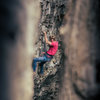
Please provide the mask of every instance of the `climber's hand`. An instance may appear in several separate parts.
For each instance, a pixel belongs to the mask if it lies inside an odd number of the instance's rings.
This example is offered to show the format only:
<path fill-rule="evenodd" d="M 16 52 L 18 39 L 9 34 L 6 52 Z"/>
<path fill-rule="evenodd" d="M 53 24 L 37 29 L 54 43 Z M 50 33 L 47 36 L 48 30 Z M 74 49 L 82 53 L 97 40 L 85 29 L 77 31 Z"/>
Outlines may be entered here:
<path fill-rule="evenodd" d="M 43 52 L 40 54 L 45 54 L 45 52 Z"/>
<path fill-rule="evenodd" d="M 42 56 L 46 53 L 44 52 L 43 52 L 39 55 Z"/>
<path fill-rule="evenodd" d="M 45 33 L 47 32 L 43 31 L 44 34 L 47 34 Z"/>

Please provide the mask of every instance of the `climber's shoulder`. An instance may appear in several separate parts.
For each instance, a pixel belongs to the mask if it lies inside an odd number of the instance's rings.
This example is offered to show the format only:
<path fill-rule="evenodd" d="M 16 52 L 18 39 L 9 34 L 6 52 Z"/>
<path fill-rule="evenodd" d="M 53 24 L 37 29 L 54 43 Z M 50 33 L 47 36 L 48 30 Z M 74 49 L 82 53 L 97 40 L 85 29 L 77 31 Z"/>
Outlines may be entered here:
<path fill-rule="evenodd" d="M 52 41 L 50 45 L 53 46 L 58 46 L 58 41 L 53 41 L 53 43 Z"/>

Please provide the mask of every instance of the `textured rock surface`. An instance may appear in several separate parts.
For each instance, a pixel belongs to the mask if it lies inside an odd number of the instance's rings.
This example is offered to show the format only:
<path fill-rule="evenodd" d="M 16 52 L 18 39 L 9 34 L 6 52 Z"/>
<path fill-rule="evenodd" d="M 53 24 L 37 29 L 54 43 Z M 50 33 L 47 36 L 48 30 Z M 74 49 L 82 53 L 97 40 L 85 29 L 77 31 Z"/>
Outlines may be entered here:
<path fill-rule="evenodd" d="M 62 28 L 63 33 L 65 33 L 65 42 L 67 46 L 67 49 L 65 50 L 66 55 L 68 55 L 68 60 L 66 64 L 66 72 L 63 83 L 63 88 L 61 89 L 60 98 L 58 99 L 63 100 L 99 100 L 100 92 L 100 73 L 98 73 L 98 71 L 100 72 L 100 58 L 98 50 L 99 52 L 100 50 L 100 28 L 99 30 L 100 24 L 100 16 L 99 12 L 100 8 L 100 1 L 98 0 L 97 1 L 93 0 L 72 0 L 72 6 L 70 14 L 70 17 L 66 16 L 67 22 L 64 28 Z"/>
<path fill-rule="evenodd" d="M 64 47 L 63 49 L 64 45 L 62 43 L 62 36 L 60 36 L 59 31 L 59 29 L 62 24 L 64 16 L 66 12 L 66 8 L 65 6 L 68 0 L 42 0 L 40 1 L 41 9 L 41 15 L 40 24 L 39 26 L 40 32 L 39 41 L 37 41 L 36 46 L 37 46 L 36 51 L 37 51 L 36 54 L 37 58 L 39 56 L 39 52 L 41 51 L 42 52 L 47 50 L 48 48 L 48 46 L 46 46 L 44 39 L 43 33 L 41 31 L 47 31 L 47 35 L 49 38 L 49 35 L 55 35 L 56 37 L 56 39 L 59 43 L 59 48 L 57 53 L 52 60 L 44 65 L 44 76 L 40 77 L 39 74 L 39 70 L 38 71 L 34 81 L 35 82 L 35 86 L 34 91 L 35 92 L 34 96 L 34 100 L 55 100 L 57 98 L 59 89 L 60 87 L 59 85 L 62 77 L 61 74 L 61 72 L 64 68 L 64 53 L 63 55 L 64 51 Z M 42 50 L 39 50 L 39 46 L 41 49 Z M 39 69 L 40 66 L 37 68 Z"/>
<path fill-rule="evenodd" d="M 57 74 L 61 71 L 58 70 L 62 67 L 60 66 L 58 68 L 56 74 L 52 75 L 52 73 L 48 74 L 43 77 L 45 79 L 41 79 L 37 77 L 35 81 L 35 86 L 37 86 L 35 89 L 35 93 L 36 93 L 34 97 L 35 100 L 46 100 L 44 99 L 51 100 L 55 99 L 64 100 L 99 100 L 100 88 L 100 72 L 99 74 L 100 68 L 99 69 L 100 63 L 100 58 L 99 54 L 100 48 L 99 41 L 100 43 L 100 32 L 99 28 L 100 24 L 99 25 L 100 19 L 99 11 L 100 9 L 100 1 L 98 0 L 97 1 L 93 0 L 70 0 L 69 5 L 69 12 L 66 11 L 67 13 L 65 20 L 66 24 L 64 28 L 61 29 L 65 35 L 64 36 L 65 38 L 64 43 L 68 46 L 65 50 L 65 54 L 67 55 L 68 59 L 66 63 L 66 67 L 62 68 L 63 72 L 65 72 L 64 77 L 62 81 L 62 87 L 60 90 L 59 87 L 59 79 L 61 76 Z M 49 0 L 46 4 L 46 1 L 43 2 L 41 2 L 42 6 L 42 12 L 40 28 L 41 31 L 41 26 L 45 26 L 47 28 L 48 34 L 48 35 L 53 33 L 58 34 L 57 30 L 61 24 L 57 24 L 61 21 L 59 20 L 56 21 L 57 16 L 55 19 L 54 15 L 60 14 L 60 12 L 55 14 L 52 12 L 57 12 L 61 8 L 55 8 L 56 10 L 52 10 L 52 7 L 48 4 L 51 4 Z M 57 3 L 57 7 L 58 6 L 64 2 L 57 1 L 55 0 L 54 3 L 53 8 Z M 59 95 L 59 98 L 57 98 L 59 89 L 60 91 Z M 46 74 L 47 74 L 49 70 L 47 69 L 48 70 L 45 69 Z M 49 18 L 50 14 L 52 14 L 52 18 Z M 51 68 L 51 73 L 55 70 Z M 41 82 L 37 81 L 41 80 Z M 66 5 L 68 6 L 67 2 Z M 45 65 L 48 66 L 48 65 L 49 64 Z M 56 65 L 55 68 L 57 67 Z M 38 82 L 38 87 L 37 85 Z"/>
<path fill-rule="evenodd" d="M 48 34 L 55 34 L 59 43 L 59 51 L 51 62 L 47 63 L 44 67 L 44 76 L 41 77 L 37 74 L 34 79 L 35 86 L 34 88 L 35 92 L 34 96 L 34 100 L 56 100 L 54 99 L 61 100 L 99 100 L 100 96 L 100 58 L 99 54 L 100 48 L 99 42 L 100 44 L 100 13 L 99 15 L 100 7 L 100 0 L 67 0 L 69 1 L 61 0 L 40 0 L 41 6 L 41 17 L 39 29 L 40 29 L 40 35 L 38 39 L 34 37 L 38 33 L 36 28 L 38 19 L 38 12 L 34 13 L 37 8 L 37 0 L 26 0 L 22 1 L 18 0 L 1 0 L 0 5 L 0 100 L 32 100 L 33 90 L 32 67 L 31 69 L 32 53 L 33 51 L 37 51 L 35 56 L 39 56 L 39 51 L 45 51 L 44 46 L 45 46 L 43 36 L 41 30 L 46 29 Z M 65 54 L 67 55 L 68 59 L 64 68 L 64 56 L 63 51 L 64 51 L 62 43 L 62 38 L 59 33 L 59 27 L 64 24 L 66 24 L 64 28 L 62 28 L 64 34 L 65 40 L 65 44 L 67 47 L 65 50 Z M 33 43 L 36 39 L 38 40 L 33 50 L 32 46 L 32 37 L 33 39 Z M 62 24 L 64 13 L 67 12 L 66 18 Z M 37 49 L 41 46 L 41 50 Z M 65 5 L 67 7 L 65 12 Z M 64 77 L 62 81 L 62 78 L 64 73 Z M 57 92 L 60 90 L 61 93 Z M 67 11 L 69 11 L 69 15 L 68 13 Z M 71 4 L 71 9 L 70 7 Z M 39 69 L 38 72 L 39 74 Z M 59 93 L 59 97 L 58 94 Z"/>

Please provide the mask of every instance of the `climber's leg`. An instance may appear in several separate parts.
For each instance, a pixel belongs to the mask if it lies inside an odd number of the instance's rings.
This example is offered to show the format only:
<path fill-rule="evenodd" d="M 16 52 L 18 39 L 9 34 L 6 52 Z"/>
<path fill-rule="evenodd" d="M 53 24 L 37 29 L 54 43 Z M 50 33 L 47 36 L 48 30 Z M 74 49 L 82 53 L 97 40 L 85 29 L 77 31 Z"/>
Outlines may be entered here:
<path fill-rule="evenodd" d="M 45 58 L 46 56 L 45 62 L 42 62 L 38 65 L 40 65 L 40 74 L 43 74 L 43 66 L 44 64 L 52 59 L 51 57 L 47 57 L 45 54 Z"/>
<path fill-rule="evenodd" d="M 38 65 L 40 65 L 40 74 L 43 74 L 43 65 L 47 62 L 45 61 L 46 62 L 42 62 Z"/>
<path fill-rule="evenodd" d="M 32 66 L 33 68 L 34 73 L 36 71 L 37 63 L 38 62 L 42 62 L 46 61 L 46 57 L 44 56 L 42 57 L 35 58 L 34 57 Z"/>

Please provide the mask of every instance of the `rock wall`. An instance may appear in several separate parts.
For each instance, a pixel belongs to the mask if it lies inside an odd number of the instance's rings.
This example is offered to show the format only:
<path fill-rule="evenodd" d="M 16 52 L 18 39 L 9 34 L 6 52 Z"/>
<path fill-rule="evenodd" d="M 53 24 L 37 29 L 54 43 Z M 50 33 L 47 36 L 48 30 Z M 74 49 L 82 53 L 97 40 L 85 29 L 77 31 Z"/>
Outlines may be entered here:
<path fill-rule="evenodd" d="M 69 0 L 40 0 L 41 10 L 41 16 L 39 28 L 40 30 L 40 35 L 38 41 L 36 43 L 36 57 L 38 57 L 40 53 L 39 52 L 47 51 L 48 50 L 48 46 L 46 45 L 44 40 L 44 36 L 42 32 L 43 31 L 45 30 L 47 32 L 47 36 L 54 35 L 56 36 L 56 39 L 59 43 L 59 48 L 57 53 L 52 60 L 44 65 L 44 76 L 40 77 L 39 74 L 40 65 L 39 67 L 38 65 L 38 69 L 37 74 L 34 81 L 35 85 L 34 92 L 35 90 L 34 99 L 35 100 L 55 100 L 57 97 L 59 92 L 60 84 L 61 80 L 63 76 L 61 73 L 63 72 L 64 66 L 64 44 L 62 42 L 63 37 L 60 35 L 59 30 L 60 28 L 64 23 L 63 19 L 65 14 L 68 9 L 68 7 L 66 7 L 66 4 L 68 4 Z"/>
<path fill-rule="evenodd" d="M 93 0 L 72 0 L 72 6 L 69 15 L 66 16 L 67 22 L 65 26 L 65 27 L 62 28 L 61 31 L 64 35 L 65 32 L 64 38 L 65 37 L 64 43 L 65 42 L 67 46 L 65 53 L 68 57 L 68 60 L 65 67 L 66 73 L 64 77 L 63 86 L 63 87 L 61 90 L 59 100 L 99 100 L 100 90 L 100 72 L 99 74 L 100 68 L 100 58 L 99 54 L 100 48 L 99 42 L 100 44 L 100 29 L 99 31 L 100 23 L 100 16 L 99 12 L 100 8 L 100 1 L 98 0 L 97 1 Z"/>
<path fill-rule="evenodd" d="M 52 61 L 48 63 L 44 66 L 44 76 L 42 77 L 39 76 L 39 69 L 37 74 L 34 78 L 35 87 L 34 88 L 35 91 L 33 99 L 36 100 L 76 100 L 99 100 L 100 88 L 100 67 L 99 69 L 100 63 L 100 58 L 99 54 L 100 48 L 100 32 L 99 28 L 100 24 L 100 13 L 99 15 L 100 7 L 100 0 L 65 0 L 40 0 L 41 8 L 41 16 L 39 28 L 39 34 L 40 32 L 39 38 L 36 38 L 37 33 L 37 25 L 39 17 L 39 13 L 38 12 L 39 8 L 39 4 L 37 0 L 26 0 L 22 1 L 18 0 L 1 0 L 0 5 L 0 100 L 32 100 L 33 92 L 33 85 L 32 70 L 31 66 L 32 60 L 35 55 L 31 54 L 34 52 L 38 57 L 40 51 L 45 51 L 44 47 L 46 46 L 44 43 L 43 35 L 41 31 L 46 29 L 48 36 L 52 34 L 56 35 L 57 39 L 59 42 L 59 49 L 56 55 Z M 64 35 L 62 38 L 59 33 L 59 27 L 65 25 L 63 24 L 67 24 L 61 30 Z M 64 59 L 68 56 L 65 67 L 64 66 Z M 66 11 L 67 13 L 64 21 L 63 19 Z M 66 56 L 64 54 L 64 48 L 66 44 L 65 52 Z M 62 44 L 62 41 L 65 37 L 64 44 Z M 38 40 L 36 43 L 34 42 Z M 64 78 L 62 78 L 64 74 Z"/>
<path fill-rule="evenodd" d="M 76 0 L 70 0 L 68 3 L 66 0 L 66 8 L 68 5 L 68 9 L 66 11 L 65 23 L 61 23 L 63 24 L 61 25 L 66 24 L 61 30 L 61 32 L 64 36 L 64 43 L 66 46 L 65 53 L 68 59 L 65 60 L 65 68 L 60 62 L 59 67 L 54 75 L 48 73 L 48 77 L 44 77 L 44 81 L 42 78 L 35 89 L 36 93 L 34 99 L 37 100 L 45 100 L 45 98 L 48 100 L 74 100 L 98 100 L 100 92 L 100 85 L 99 83 L 100 77 L 99 69 L 100 71 L 99 65 L 100 67 L 100 58 L 99 54 L 100 48 L 99 44 L 100 40 L 99 28 L 100 24 L 99 23 L 100 19 L 99 12 L 100 8 L 100 4 L 99 0 L 95 1 L 95 0 L 81 0 L 74 1 Z M 45 25 L 46 29 L 47 27 L 48 35 L 53 33 L 52 32 L 56 33 L 57 34 L 55 30 L 59 28 L 58 22 L 60 21 L 58 19 L 56 23 L 56 18 L 54 21 L 53 19 L 54 15 L 53 14 L 51 19 L 47 17 L 47 14 L 51 15 L 50 14 L 51 9 L 48 7 L 51 7 L 44 4 L 47 2 L 43 2 L 42 4 L 41 2 L 43 9 L 42 10 L 41 23 L 40 30 L 42 30 L 41 26 Z M 63 71 L 62 78 L 64 73 L 64 79 L 60 80 L 61 74 L 59 75 L 60 70 L 59 69 L 63 66 L 62 71 L 62 73 Z M 52 28 L 51 29 L 50 28 L 50 27 L 48 23 L 52 22 L 51 20 L 53 20 L 53 21 L 54 24 L 50 24 Z M 36 86 L 37 84 L 37 79 L 39 82 L 39 78 L 38 77 L 35 81 Z M 59 6 L 58 1 L 55 2 L 53 1 L 55 5 L 57 2 L 57 6 Z M 62 82 L 61 85 L 59 85 L 59 81 L 63 81 Z M 56 16 L 58 13 L 58 16 L 61 12 L 57 13 L 56 12 Z M 52 72 L 55 70 L 53 69 L 50 71 Z M 61 1 L 60 4 L 62 4 Z M 49 0 L 48 3 L 49 5 Z M 51 30 L 52 29 L 55 31 Z M 58 95 L 59 92 L 59 97 Z"/>

